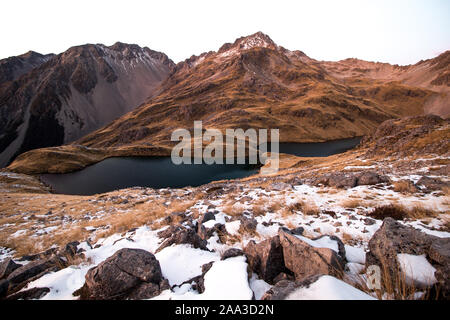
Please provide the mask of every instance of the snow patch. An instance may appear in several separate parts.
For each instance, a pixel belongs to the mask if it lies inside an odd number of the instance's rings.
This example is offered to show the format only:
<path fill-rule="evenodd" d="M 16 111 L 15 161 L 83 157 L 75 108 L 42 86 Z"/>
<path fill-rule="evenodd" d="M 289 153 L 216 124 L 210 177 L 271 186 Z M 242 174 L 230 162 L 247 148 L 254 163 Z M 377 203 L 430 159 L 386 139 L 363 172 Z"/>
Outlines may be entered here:
<path fill-rule="evenodd" d="M 402 271 L 405 275 L 407 283 L 411 285 L 415 284 L 417 286 L 428 286 L 433 285 L 437 281 L 434 274 L 436 270 L 427 260 L 425 254 L 421 255 L 402 254 L 398 254 L 397 257 L 400 267 Z"/>
<path fill-rule="evenodd" d="M 359 290 L 340 280 L 327 275 L 321 277 L 307 288 L 303 287 L 296 290 L 287 296 L 285 300 L 376 300 L 373 297 Z"/>
<path fill-rule="evenodd" d="M 201 266 L 212 261 L 216 261 L 220 260 L 220 255 L 200 249 L 195 249 L 189 245 L 183 244 L 184 245 L 179 245 L 168 247 L 162 250 L 155 255 L 160 263 L 163 276 L 168 279 L 171 286 L 182 283 L 202 274 Z"/>

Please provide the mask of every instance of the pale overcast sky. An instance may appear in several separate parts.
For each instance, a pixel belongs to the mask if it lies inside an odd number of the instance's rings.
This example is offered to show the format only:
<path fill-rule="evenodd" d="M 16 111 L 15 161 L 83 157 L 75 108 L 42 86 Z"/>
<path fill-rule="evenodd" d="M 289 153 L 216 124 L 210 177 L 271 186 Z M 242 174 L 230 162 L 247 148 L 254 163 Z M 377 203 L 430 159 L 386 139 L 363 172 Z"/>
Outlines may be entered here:
<path fill-rule="evenodd" d="M 117 41 L 139 44 L 165 53 L 176 62 L 206 51 L 217 50 L 224 42 L 232 42 L 238 37 L 261 31 L 267 34 L 278 44 L 292 50 L 302 50 L 310 57 L 321 60 L 336 60 L 355 57 L 367 60 L 404 64 L 415 63 L 422 59 L 432 58 L 450 48 L 450 0 L 365 0 L 255 1 L 236 0 L 218 1 L 153 1 L 135 0 L 119 1 L 81 0 L 75 1 L 39 0 L 2 0 L 1 5 L 2 16 L 0 20 L 1 39 L 0 58 L 16 55 L 32 50 L 42 53 L 59 53 L 75 45 L 90 43 L 100 43 L 111 45 Z"/>

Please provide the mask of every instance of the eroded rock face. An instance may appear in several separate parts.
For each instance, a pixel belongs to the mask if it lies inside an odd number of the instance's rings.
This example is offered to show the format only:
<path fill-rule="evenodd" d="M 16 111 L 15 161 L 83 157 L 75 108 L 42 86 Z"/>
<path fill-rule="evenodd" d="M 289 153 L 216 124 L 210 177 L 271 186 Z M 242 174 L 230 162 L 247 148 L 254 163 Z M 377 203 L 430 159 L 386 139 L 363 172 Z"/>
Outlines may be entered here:
<path fill-rule="evenodd" d="M 252 239 L 243 250 L 247 258 L 249 267 L 268 283 L 273 283 L 273 279 L 279 274 L 286 271 L 284 263 L 283 250 L 279 236 L 272 237 L 256 244 Z"/>
<path fill-rule="evenodd" d="M 370 149 L 365 155 L 369 157 L 394 154 L 400 157 L 405 156 L 431 154 L 444 155 L 448 153 L 450 143 L 448 139 L 439 139 L 433 138 L 432 134 L 440 127 L 444 127 L 448 125 L 450 119 L 443 119 L 438 116 L 429 114 L 431 115 L 412 116 L 400 119 L 389 120 L 382 123 L 373 134 L 364 138 L 362 144 Z M 422 139 L 427 143 L 418 143 Z M 442 134 L 445 135 L 445 130 Z"/>
<path fill-rule="evenodd" d="M 403 225 L 391 218 L 386 218 L 381 226 L 373 236 L 369 242 L 369 251 L 366 255 L 366 266 L 379 265 L 383 271 L 383 266 L 388 271 L 392 281 L 397 278 L 400 267 L 398 261 L 397 255 L 401 253 L 416 255 L 425 255 L 430 264 L 436 269 L 435 276 L 440 294 L 446 299 L 450 299 L 450 239 L 431 236 L 411 227 Z M 389 281 L 389 279 L 384 280 Z"/>
<path fill-rule="evenodd" d="M 86 281 L 83 287 L 75 292 L 76 295 L 80 295 L 80 299 L 93 299 L 97 300 L 112 299 L 147 299 L 159 295 L 161 290 L 167 289 L 167 282 L 163 279 L 159 262 L 152 253 L 139 249 L 121 249 L 113 255 L 97 266 L 89 270 L 85 277 Z"/>
<path fill-rule="evenodd" d="M 284 261 L 286 268 L 293 272 L 296 280 L 302 280 L 309 276 L 320 274 L 326 274 L 340 278 L 345 266 L 344 260 L 334 251 L 328 248 L 319 248 L 313 247 L 295 236 L 283 230 L 279 230 L 279 238 L 283 251 Z"/>

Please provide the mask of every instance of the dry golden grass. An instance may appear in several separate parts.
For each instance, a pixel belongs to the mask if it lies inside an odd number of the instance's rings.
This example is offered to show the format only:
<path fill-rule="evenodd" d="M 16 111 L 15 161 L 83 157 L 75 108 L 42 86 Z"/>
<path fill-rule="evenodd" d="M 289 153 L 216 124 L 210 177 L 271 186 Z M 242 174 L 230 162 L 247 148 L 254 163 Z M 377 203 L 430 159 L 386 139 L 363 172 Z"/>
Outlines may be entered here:
<path fill-rule="evenodd" d="M 302 213 L 306 215 L 318 215 L 320 214 L 320 210 L 316 203 L 312 201 L 308 202 L 303 202 L 302 209 Z"/>
<path fill-rule="evenodd" d="M 271 201 L 270 203 L 269 201 L 268 207 L 267 205 L 268 211 L 272 212 L 276 212 L 282 208 L 282 204 L 278 201 Z"/>
<path fill-rule="evenodd" d="M 341 202 L 341 206 L 345 208 L 349 208 L 353 209 L 358 207 L 363 206 L 362 199 L 348 199 Z"/>
<path fill-rule="evenodd" d="M 261 216 L 266 214 L 268 210 L 266 206 L 269 201 L 269 198 L 264 196 L 263 196 L 256 199 L 251 202 L 252 209 L 251 210 L 253 215 L 256 216 Z"/>
<path fill-rule="evenodd" d="M 237 216 L 242 215 L 243 211 L 241 210 L 243 209 L 236 205 L 236 202 L 229 202 L 224 205 L 221 208 L 224 213 L 231 216 Z"/>
<path fill-rule="evenodd" d="M 254 216 L 264 216 L 267 211 L 263 205 L 253 205 L 252 208 L 252 212 Z"/>
<path fill-rule="evenodd" d="M 411 194 L 417 192 L 417 190 L 413 183 L 409 180 L 401 180 L 393 183 L 393 187 L 394 191 L 406 194 Z"/>
<path fill-rule="evenodd" d="M 443 194 L 447 197 L 449 197 L 450 195 L 450 187 L 448 186 L 444 186 L 442 189 Z"/>
<path fill-rule="evenodd" d="M 0 246 L 15 250 L 15 257 L 41 252 L 54 245 L 61 247 L 72 241 L 95 240 L 116 233 L 123 233 L 140 226 L 149 225 L 155 228 L 162 226 L 166 220 L 162 219 L 174 212 L 185 212 L 204 196 L 200 192 L 194 193 L 177 198 L 178 193 L 168 194 L 161 198 L 157 192 L 148 195 L 138 194 L 134 191 L 118 191 L 106 194 L 90 196 L 44 195 L 18 194 L 0 194 L 2 198 L 0 205 Z M 182 218 L 177 215 L 172 215 L 172 222 L 176 223 Z M 95 231 L 87 231 L 86 227 L 93 227 Z M 47 227 L 56 227 L 47 231 Z M 165 204 L 169 200 L 169 205 Z"/>
<path fill-rule="evenodd" d="M 291 204 L 287 207 L 290 212 L 297 211 L 301 211 L 302 209 L 305 205 L 304 201 L 297 201 Z"/>
<path fill-rule="evenodd" d="M 350 234 L 343 232 L 342 235 L 342 240 L 344 243 L 348 243 L 353 240 L 353 238 Z"/>
<path fill-rule="evenodd" d="M 285 224 L 285 226 L 289 229 L 294 229 L 298 227 L 298 224 L 296 224 L 291 221 L 287 221 Z"/>

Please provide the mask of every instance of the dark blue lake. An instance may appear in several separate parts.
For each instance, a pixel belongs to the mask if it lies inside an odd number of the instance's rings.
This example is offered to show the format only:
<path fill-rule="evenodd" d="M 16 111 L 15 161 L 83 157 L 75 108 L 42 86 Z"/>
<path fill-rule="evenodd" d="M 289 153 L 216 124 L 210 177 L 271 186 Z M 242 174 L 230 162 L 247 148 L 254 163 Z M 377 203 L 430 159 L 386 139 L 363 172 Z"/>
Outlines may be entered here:
<path fill-rule="evenodd" d="M 167 187 L 178 188 L 189 186 L 197 186 L 218 180 L 243 178 L 258 173 L 259 169 L 255 166 L 239 164 L 228 165 L 222 164 L 209 165 L 205 164 L 190 165 L 186 164 L 177 165 L 173 164 L 170 157 L 113 157 L 102 161 L 79 171 L 63 174 L 44 174 L 40 176 L 44 182 L 51 186 L 56 193 L 79 195 L 89 195 L 107 192 L 115 190 L 137 186 L 156 188 L 163 188 Z M 353 138 L 317 143 L 280 143 L 280 152 L 308 157 L 323 157 L 343 152 L 356 146 L 361 138 Z"/>

